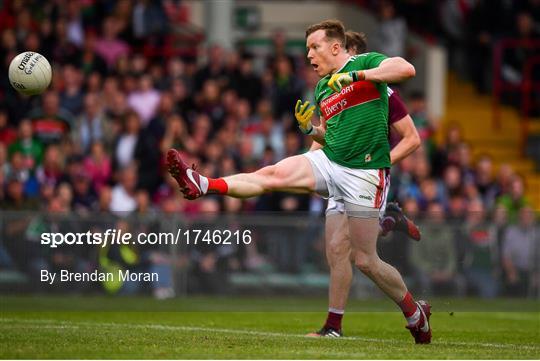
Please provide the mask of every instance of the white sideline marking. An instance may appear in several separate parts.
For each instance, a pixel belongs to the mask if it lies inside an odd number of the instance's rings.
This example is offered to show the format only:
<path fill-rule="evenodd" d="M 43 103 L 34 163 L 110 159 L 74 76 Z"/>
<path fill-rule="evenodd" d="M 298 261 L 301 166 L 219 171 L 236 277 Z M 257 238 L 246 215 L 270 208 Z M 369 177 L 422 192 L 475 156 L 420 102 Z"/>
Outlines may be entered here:
<path fill-rule="evenodd" d="M 255 336 L 295 338 L 325 340 L 339 340 L 339 339 L 369 342 L 400 344 L 410 344 L 410 341 L 390 339 L 372 338 L 354 336 L 350 337 L 332 338 L 323 337 L 321 338 L 309 338 L 304 335 L 262 331 L 232 329 L 190 326 L 178 326 L 154 324 L 109 323 L 101 322 L 73 321 L 61 321 L 46 319 L 32 320 L 13 318 L 0 318 L 0 323 L 10 323 L 15 322 L 42 327 L 64 329 L 78 329 L 82 326 L 115 327 L 121 327 L 149 329 L 168 331 L 196 331 L 220 333 L 239 334 Z M 436 340 L 433 344 L 437 345 L 454 346 L 469 346 L 506 349 L 508 348 L 513 349 L 517 348 L 531 350 L 540 350 L 540 346 L 513 344 L 502 344 L 479 342 L 445 341 Z"/>

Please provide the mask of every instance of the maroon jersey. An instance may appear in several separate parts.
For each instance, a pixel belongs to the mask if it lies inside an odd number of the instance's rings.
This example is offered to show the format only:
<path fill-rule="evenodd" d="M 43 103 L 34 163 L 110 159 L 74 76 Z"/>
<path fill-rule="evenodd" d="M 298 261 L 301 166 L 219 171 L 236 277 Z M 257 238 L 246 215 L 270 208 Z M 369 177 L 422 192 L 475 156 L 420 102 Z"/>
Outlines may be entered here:
<path fill-rule="evenodd" d="M 398 144 L 402 137 L 394 131 L 391 126 L 394 122 L 395 123 L 403 118 L 409 114 L 406 108 L 404 103 L 398 93 L 398 92 L 388 87 L 389 108 L 388 121 L 388 135 L 390 146 L 390 148 L 394 148 Z"/>

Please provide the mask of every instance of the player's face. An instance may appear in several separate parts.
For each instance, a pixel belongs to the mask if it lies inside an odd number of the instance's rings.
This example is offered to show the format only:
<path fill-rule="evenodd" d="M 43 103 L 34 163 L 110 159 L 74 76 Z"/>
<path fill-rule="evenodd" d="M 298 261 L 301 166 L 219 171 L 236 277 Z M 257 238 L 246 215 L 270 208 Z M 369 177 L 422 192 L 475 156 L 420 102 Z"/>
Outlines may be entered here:
<path fill-rule="evenodd" d="M 321 77 L 323 77 L 330 73 L 334 70 L 332 66 L 333 52 L 334 54 L 337 41 L 332 39 L 328 39 L 325 34 L 325 31 L 321 29 L 314 32 L 308 36 L 306 44 L 307 50 L 307 57 L 316 73 Z"/>

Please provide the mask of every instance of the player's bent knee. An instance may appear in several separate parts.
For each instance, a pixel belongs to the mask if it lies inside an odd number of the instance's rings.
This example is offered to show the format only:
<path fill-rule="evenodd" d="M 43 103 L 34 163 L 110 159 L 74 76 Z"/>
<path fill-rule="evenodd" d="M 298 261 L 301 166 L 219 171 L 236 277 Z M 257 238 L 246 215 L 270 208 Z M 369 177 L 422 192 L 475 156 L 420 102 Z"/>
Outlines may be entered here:
<path fill-rule="evenodd" d="M 378 258 L 360 253 L 359 251 L 355 256 L 355 264 L 358 269 L 363 273 L 367 275 L 373 274 L 375 271 L 377 266 Z"/>

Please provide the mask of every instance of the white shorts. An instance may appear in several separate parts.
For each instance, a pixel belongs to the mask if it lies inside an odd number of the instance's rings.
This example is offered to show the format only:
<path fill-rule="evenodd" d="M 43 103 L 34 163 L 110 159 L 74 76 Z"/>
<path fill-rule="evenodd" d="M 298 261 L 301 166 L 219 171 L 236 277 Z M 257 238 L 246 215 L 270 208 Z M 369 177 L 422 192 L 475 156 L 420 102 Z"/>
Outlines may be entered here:
<path fill-rule="evenodd" d="M 324 197 L 328 197 L 329 201 L 326 214 L 345 213 L 349 216 L 368 218 L 380 217 L 380 212 L 384 211 L 390 182 L 389 169 L 355 169 L 342 166 L 332 161 L 326 156 L 322 150 L 315 150 L 317 151 L 303 153 L 310 161 L 314 171 L 316 182 L 316 192 Z"/>

